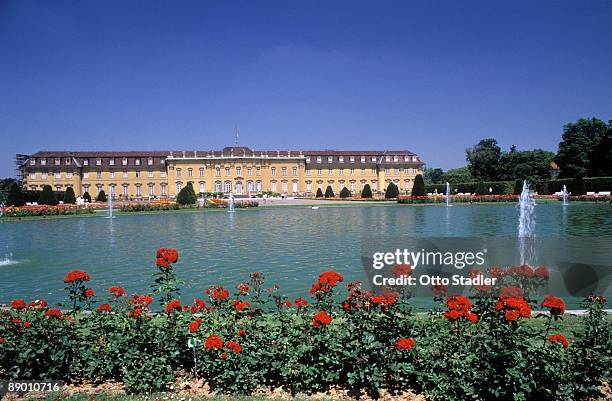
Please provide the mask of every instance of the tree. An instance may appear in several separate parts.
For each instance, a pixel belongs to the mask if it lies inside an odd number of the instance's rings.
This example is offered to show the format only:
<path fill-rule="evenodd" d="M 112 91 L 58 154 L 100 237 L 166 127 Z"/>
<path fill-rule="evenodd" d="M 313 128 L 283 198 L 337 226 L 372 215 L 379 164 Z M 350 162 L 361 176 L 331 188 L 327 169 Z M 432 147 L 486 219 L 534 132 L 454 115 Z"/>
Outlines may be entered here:
<path fill-rule="evenodd" d="M 193 189 L 192 187 L 190 191 L 190 185 L 188 184 L 180 190 L 177 196 L 176 201 L 179 205 L 189 205 L 194 204 L 198 200 L 195 198 L 195 194 L 192 194 Z"/>
<path fill-rule="evenodd" d="M 90 204 L 91 200 L 91 195 L 86 191 L 83 195 L 82 197 L 85 202 L 89 202 Z"/>
<path fill-rule="evenodd" d="M 325 198 L 327 198 L 334 197 L 335 195 L 331 186 L 329 185 L 328 185 L 325 192 Z"/>
<path fill-rule="evenodd" d="M 193 185 L 190 181 L 189 183 L 188 181 L 187 186 L 189 192 L 190 200 L 190 204 L 195 204 L 197 201 L 197 196 L 193 187 Z"/>
<path fill-rule="evenodd" d="M 346 198 L 351 197 L 352 194 L 351 193 L 349 189 L 345 187 L 343 187 L 340 193 L 340 198 Z"/>
<path fill-rule="evenodd" d="M 459 168 L 450 169 L 445 172 L 442 178 L 442 182 L 448 182 L 451 184 L 471 182 L 474 180 L 467 166 Z"/>
<path fill-rule="evenodd" d="M 423 176 L 425 183 L 430 184 L 443 183 L 443 179 L 444 173 L 442 169 L 440 168 L 425 168 L 423 171 Z"/>
<path fill-rule="evenodd" d="M 107 197 L 104 191 L 105 190 L 100 190 L 97 195 L 96 200 L 98 202 L 105 202 L 107 201 Z"/>
<path fill-rule="evenodd" d="M 321 189 L 322 188 L 318 188 L 316 193 L 316 197 L 318 198 L 322 198 L 323 197 L 323 193 Z"/>
<path fill-rule="evenodd" d="M 76 197 L 74 191 L 72 187 L 68 187 L 65 192 L 64 196 L 63 201 L 65 204 L 75 204 L 76 202 Z"/>
<path fill-rule="evenodd" d="M 522 191 L 523 185 L 523 180 L 517 179 L 515 182 L 514 189 L 513 193 L 515 194 L 513 195 L 520 195 Z"/>
<path fill-rule="evenodd" d="M 589 175 L 608 175 L 612 174 L 612 158 L 609 138 L 612 134 L 612 122 L 606 123 L 596 118 L 586 119 L 582 118 L 573 123 L 569 123 L 565 125 L 563 129 L 562 140 L 559 145 L 557 154 L 554 159 L 560 169 L 560 178 L 566 178 L 583 177 Z"/>
<path fill-rule="evenodd" d="M 570 191 L 572 195 L 586 195 L 586 187 L 583 178 L 580 176 L 575 176 L 570 185 Z"/>
<path fill-rule="evenodd" d="M 44 185 L 41 193 L 39 197 L 38 202 L 39 204 L 50 205 L 56 205 L 59 203 L 50 185 Z"/>
<path fill-rule="evenodd" d="M 371 188 L 369 184 L 365 184 L 362 190 L 361 194 L 361 198 L 372 198 L 372 192 Z"/>
<path fill-rule="evenodd" d="M 481 182 L 478 182 L 475 190 L 475 194 L 478 195 L 485 195 L 489 194 L 489 192 L 488 188 L 484 182 L 483 181 L 479 181 Z"/>
<path fill-rule="evenodd" d="M 498 179 L 503 180 L 527 179 L 534 181 L 550 178 L 550 165 L 554 158 L 554 153 L 549 151 L 538 149 L 523 151 L 517 151 L 513 145 L 509 152 L 503 152 L 500 159 L 499 172 Z"/>
<path fill-rule="evenodd" d="M 421 176 L 420 174 L 415 177 L 414 182 L 412 189 L 412 196 L 424 196 L 426 195 L 425 188 L 425 184 L 422 175 Z"/>
<path fill-rule="evenodd" d="M 395 183 L 391 182 L 390 182 L 385 192 L 385 197 L 386 199 L 397 198 L 399 195 L 399 189 Z"/>
<path fill-rule="evenodd" d="M 466 159 L 468 162 L 468 167 L 472 176 L 477 179 L 494 181 L 498 179 L 501 153 L 501 149 L 498 145 L 496 140 L 491 138 L 481 140 L 476 146 L 466 149 Z"/>
<path fill-rule="evenodd" d="M 7 205 L 16 207 L 23 206 L 25 203 L 24 195 L 22 190 L 20 186 L 16 182 L 12 182 L 9 187 L 9 191 L 7 199 Z"/>

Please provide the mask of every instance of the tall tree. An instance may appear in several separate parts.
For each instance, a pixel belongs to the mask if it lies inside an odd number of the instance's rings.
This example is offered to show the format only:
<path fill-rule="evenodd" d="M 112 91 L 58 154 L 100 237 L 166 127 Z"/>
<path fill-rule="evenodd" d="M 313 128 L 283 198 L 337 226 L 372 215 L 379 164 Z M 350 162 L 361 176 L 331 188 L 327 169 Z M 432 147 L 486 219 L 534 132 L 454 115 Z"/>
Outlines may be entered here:
<path fill-rule="evenodd" d="M 477 179 L 494 181 L 498 179 L 499 169 L 501 154 L 501 149 L 495 139 L 490 138 L 482 140 L 472 148 L 466 149 L 466 159 L 468 163 L 468 167 L 472 176 Z"/>
<path fill-rule="evenodd" d="M 25 201 L 23 192 L 21 188 L 17 183 L 18 182 L 13 181 L 10 185 L 7 200 L 7 205 L 19 207 L 24 205 Z"/>
<path fill-rule="evenodd" d="M 54 192 L 53 191 L 51 186 L 49 185 L 44 185 L 38 201 L 39 204 L 48 205 L 56 205 L 59 203 Z"/>
<path fill-rule="evenodd" d="M 560 169 L 560 178 L 583 177 L 589 175 L 610 175 L 612 167 L 610 162 L 612 159 L 610 147 L 610 137 L 612 134 L 612 122 L 607 123 L 596 118 L 586 119 L 582 118 L 573 123 L 569 123 L 564 126 L 564 130 L 555 160 Z"/>
<path fill-rule="evenodd" d="M 425 188 L 425 184 L 422 175 L 419 174 L 415 177 L 412 189 L 412 196 L 424 196 L 426 195 Z"/>
<path fill-rule="evenodd" d="M 63 202 L 66 204 L 75 204 L 76 202 L 76 198 L 75 193 L 72 187 L 68 187 L 65 192 L 64 195 Z"/>
<path fill-rule="evenodd" d="M 372 198 L 372 192 L 371 188 L 369 184 L 365 184 L 362 190 L 361 197 L 362 198 Z"/>
<path fill-rule="evenodd" d="M 331 186 L 329 185 L 328 185 L 325 192 L 325 198 L 330 198 L 335 196 L 334 192 Z"/>
<path fill-rule="evenodd" d="M 425 168 L 423 171 L 423 177 L 426 184 L 431 184 L 442 183 L 443 181 L 443 177 L 444 173 L 442 169 L 440 168 Z"/>
<path fill-rule="evenodd" d="M 387 187 L 386 191 L 385 192 L 385 197 L 386 199 L 397 198 L 399 195 L 399 190 L 398 186 L 394 183 L 390 182 Z"/>
<path fill-rule="evenodd" d="M 470 172 L 468 166 L 452 169 L 447 170 L 444 174 L 442 178 L 442 182 L 448 182 L 452 184 L 461 183 L 472 182 L 473 178 Z"/>
<path fill-rule="evenodd" d="M 503 152 L 500 158 L 499 171 L 498 179 L 503 180 L 528 179 L 531 181 L 550 178 L 550 165 L 554 158 L 554 153 L 552 152 L 539 149 L 523 151 L 519 151 L 513 146 L 509 152 Z"/>

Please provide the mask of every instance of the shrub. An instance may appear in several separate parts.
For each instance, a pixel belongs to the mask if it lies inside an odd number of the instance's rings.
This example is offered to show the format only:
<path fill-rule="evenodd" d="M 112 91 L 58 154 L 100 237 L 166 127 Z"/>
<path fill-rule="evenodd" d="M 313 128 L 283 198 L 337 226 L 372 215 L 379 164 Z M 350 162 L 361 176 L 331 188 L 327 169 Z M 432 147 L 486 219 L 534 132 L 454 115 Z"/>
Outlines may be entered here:
<path fill-rule="evenodd" d="M 193 192 L 193 187 L 189 184 L 188 184 L 180 190 L 178 196 L 177 194 L 176 202 L 180 205 L 188 205 L 195 204 L 197 200 L 196 195 L 195 197 L 195 192 Z"/>
<path fill-rule="evenodd" d="M 322 198 L 324 196 L 322 191 L 321 188 L 318 188 L 316 193 L 316 197 L 318 198 Z"/>
<path fill-rule="evenodd" d="M 104 191 L 105 190 L 100 190 L 97 195 L 96 200 L 98 202 L 105 202 L 107 201 L 107 197 Z"/>
<path fill-rule="evenodd" d="M 340 193 L 340 198 L 347 198 L 352 196 L 352 195 L 349 189 L 345 187 L 343 187 Z"/>
<path fill-rule="evenodd" d="M 397 198 L 399 195 L 399 190 L 397 186 L 397 185 L 392 182 L 390 182 L 387 187 L 385 193 L 385 197 L 386 199 Z"/>
<path fill-rule="evenodd" d="M 513 194 L 516 195 L 520 195 L 522 191 L 523 184 L 523 180 L 518 179 L 515 181 Z"/>
<path fill-rule="evenodd" d="M 573 196 L 580 195 L 586 195 L 586 188 L 583 177 L 578 176 L 573 179 L 570 187 L 570 191 Z"/>
<path fill-rule="evenodd" d="M 91 195 L 86 191 L 83 195 L 83 200 L 86 202 L 91 202 Z"/>
<path fill-rule="evenodd" d="M 56 205 L 59 203 L 50 185 L 45 185 L 42 191 L 38 200 L 38 203 L 42 205 Z"/>
<path fill-rule="evenodd" d="M 64 196 L 63 201 L 65 204 L 75 204 L 76 202 L 76 197 L 74 191 L 72 187 L 68 187 L 65 192 Z"/>
<path fill-rule="evenodd" d="M 369 184 L 365 184 L 362 190 L 361 194 L 361 198 L 372 198 L 373 195 L 372 192 L 371 188 Z"/>
<path fill-rule="evenodd" d="M 487 185 L 483 182 L 478 182 L 477 186 L 475 191 L 476 195 L 488 195 L 489 193 L 489 191 Z"/>
<path fill-rule="evenodd" d="M 330 198 L 335 196 L 335 195 L 331 186 L 329 185 L 328 185 L 325 192 L 325 198 Z"/>
<path fill-rule="evenodd" d="M 423 178 L 421 174 L 419 174 L 415 177 L 412 189 L 412 196 L 424 196 L 426 195 L 425 188 L 425 184 Z"/>
<path fill-rule="evenodd" d="M 7 200 L 7 205 L 16 207 L 23 206 L 25 203 L 24 195 L 22 189 L 16 182 L 12 182 L 9 188 L 9 192 Z"/>

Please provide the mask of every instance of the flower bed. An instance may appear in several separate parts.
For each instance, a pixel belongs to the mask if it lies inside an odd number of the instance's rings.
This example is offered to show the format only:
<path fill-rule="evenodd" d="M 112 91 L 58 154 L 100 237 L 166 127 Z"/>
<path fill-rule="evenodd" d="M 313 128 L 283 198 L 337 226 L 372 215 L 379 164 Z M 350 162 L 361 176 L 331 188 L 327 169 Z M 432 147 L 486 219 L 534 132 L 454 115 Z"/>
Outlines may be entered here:
<path fill-rule="evenodd" d="M 361 288 L 359 282 L 345 284 L 343 276 L 331 270 L 320 275 L 307 296 L 288 300 L 276 286 L 266 289 L 263 274 L 255 273 L 233 290 L 217 285 L 202 291 L 202 297 L 185 304 L 179 299 L 181 282 L 174 267 L 180 255 L 173 249 L 162 248 L 157 252 L 151 293 L 127 295 L 122 287 L 114 286 L 98 296 L 90 286 L 91 276 L 80 270 L 69 271 L 64 280 L 70 300 L 70 311 L 50 307 L 42 300 L 27 302 L 18 298 L 11 303 L 11 309 L 0 312 L 0 379 L 56 379 L 70 382 L 120 380 L 131 393 L 161 391 L 176 380 L 178 372 L 205 380 L 215 391 L 233 394 L 248 394 L 263 388 L 282 388 L 294 394 L 322 392 L 334 388 L 349 390 L 355 397 L 364 392 L 375 398 L 381 390 L 395 392 L 414 390 L 435 400 L 510 400 L 514 399 L 537 400 L 583 399 L 597 393 L 597 385 L 608 377 L 611 352 L 610 323 L 605 317 L 605 298 L 592 296 L 584 301 L 588 312 L 570 332 L 560 330 L 566 304 L 554 296 L 538 297 L 537 292 L 549 277 L 546 267 L 489 268 L 488 275 L 499 279 L 499 287 L 475 286 L 471 297 L 445 294 L 446 288 L 438 286 L 431 290 L 439 306 L 427 315 L 414 316 L 409 299 L 400 293 L 375 294 Z M 532 318 L 532 309 L 539 305 L 551 313 Z M 413 269 L 397 268 L 394 273 L 412 275 Z M 150 312 L 154 303 L 159 303 L 160 313 Z"/>
<path fill-rule="evenodd" d="M 93 214 L 94 210 L 91 208 L 85 208 L 77 206 L 64 204 L 64 205 L 49 206 L 49 205 L 28 206 L 16 207 L 5 207 L 3 210 L 3 217 L 24 217 L 47 216 L 69 215 L 88 214 Z"/>
<path fill-rule="evenodd" d="M 166 211 L 188 209 L 198 209 L 199 205 L 180 205 L 174 202 L 170 203 L 134 203 L 124 204 L 119 207 L 119 210 L 123 212 L 143 212 Z M 221 200 L 209 200 L 204 206 L 204 208 L 227 208 L 228 206 L 227 201 Z M 255 201 L 246 200 L 244 201 L 235 202 L 235 208 L 242 208 L 257 207 L 258 203 Z"/>
<path fill-rule="evenodd" d="M 518 195 L 451 195 L 451 203 L 486 203 L 509 202 L 517 202 L 519 197 Z M 403 204 L 417 204 L 446 203 L 446 196 L 442 195 L 438 195 L 434 196 L 413 196 L 401 197 L 398 199 L 398 203 Z"/>

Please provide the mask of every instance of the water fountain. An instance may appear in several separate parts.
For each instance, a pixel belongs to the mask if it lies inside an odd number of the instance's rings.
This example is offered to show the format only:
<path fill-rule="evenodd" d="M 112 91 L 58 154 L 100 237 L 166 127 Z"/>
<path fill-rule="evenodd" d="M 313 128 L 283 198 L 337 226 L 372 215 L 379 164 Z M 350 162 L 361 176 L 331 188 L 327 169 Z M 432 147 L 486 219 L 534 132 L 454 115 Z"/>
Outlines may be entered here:
<path fill-rule="evenodd" d="M 569 195 L 567 190 L 566 185 L 563 185 L 563 189 L 562 194 L 563 205 L 566 206 L 568 205 L 568 199 Z"/>
<path fill-rule="evenodd" d="M 449 182 L 446 182 L 446 205 L 447 207 L 452 206 L 450 203 L 450 186 Z"/>
<path fill-rule="evenodd" d="M 111 219 L 115 218 L 114 217 L 113 214 L 113 210 L 112 203 L 113 195 L 112 192 L 109 196 L 108 201 L 108 213 L 106 217 L 106 218 Z"/>
<path fill-rule="evenodd" d="M 519 200 L 519 212 L 518 235 L 520 250 L 520 260 L 521 264 L 528 264 L 529 260 L 533 262 L 534 252 L 533 240 L 535 237 L 535 201 L 530 192 L 526 179 L 523 183 L 523 188 Z"/>
<path fill-rule="evenodd" d="M 235 212 L 234 207 L 234 198 L 233 193 L 230 193 L 228 201 L 228 213 L 233 213 Z"/>
<path fill-rule="evenodd" d="M 5 255 L 3 259 L 0 259 L 0 266 L 7 266 L 19 263 L 13 259 L 13 254 L 10 252 L 7 253 L 5 253 Z"/>

